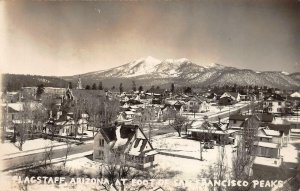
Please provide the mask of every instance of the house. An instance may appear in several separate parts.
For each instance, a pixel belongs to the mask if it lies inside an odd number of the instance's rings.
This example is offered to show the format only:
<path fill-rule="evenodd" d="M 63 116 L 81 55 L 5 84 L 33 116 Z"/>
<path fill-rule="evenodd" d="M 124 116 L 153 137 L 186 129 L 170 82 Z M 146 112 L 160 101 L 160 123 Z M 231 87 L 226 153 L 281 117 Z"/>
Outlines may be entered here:
<path fill-rule="evenodd" d="M 15 103 L 21 101 L 21 98 L 22 96 L 20 92 L 5 92 L 7 93 L 3 93 L 1 97 L 2 97 L 2 103 L 6 103 L 4 102 L 11 103 Z"/>
<path fill-rule="evenodd" d="M 227 97 L 228 98 L 232 99 L 234 102 L 238 102 L 241 101 L 241 95 L 239 93 L 233 92 L 225 92 L 221 95 L 220 99 L 223 98 Z"/>
<path fill-rule="evenodd" d="M 246 101 L 250 100 L 249 96 L 246 94 L 240 94 L 240 100 L 242 101 Z"/>
<path fill-rule="evenodd" d="M 215 93 L 208 93 L 204 95 L 208 100 L 210 102 L 216 102 L 218 99 L 218 95 Z"/>
<path fill-rule="evenodd" d="M 273 130 L 267 127 L 260 127 L 258 130 L 256 137 L 257 137 L 258 141 L 265 142 L 273 143 L 278 144 L 281 148 L 283 145 L 283 134 L 276 130 Z"/>
<path fill-rule="evenodd" d="M 258 116 L 260 120 L 260 125 L 262 126 L 266 126 L 274 121 L 275 118 L 273 114 L 267 113 L 262 113 L 258 115 Z"/>
<path fill-rule="evenodd" d="M 284 176 L 286 176 L 285 173 L 282 173 L 282 168 L 281 168 L 283 161 L 282 157 L 280 155 L 280 147 L 277 143 L 261 142 L 260 141 L 254 143 L 254 149 L 252 153 L 252 155 L 254 158 L 252 166 L 253 174 L 254 177 L 267 177 L 270 179 L 285 179 Z"/>
<path fill-rule="evenodd" d="M 274 158 L 279 159 L 280 157 L 280 148 L 279 144 L 273 143 L 265 142 L 257 141 L 259 142 L 255 142 L 254 145 L 255 146 L 254 153 L 251 154 L 255 154 L 254 155 L 259 157 Z"/>
<path fill-rule="evenodd" d="M 282 146 L 288 146 L 286 145 L 290 142 L 291 132 L 291 124 L 276 124 L 272 123 L 268 125 L 268 128 L 271 130 L 279 131 L 282 136 Z"/>
<path fill-rule="evenodd" d="M 243 126 L 245 122 L 251 115 L 233 114 L 229 116 L 229 123 L 228 127 L 230 128 L 234 128 L 243 127 Z M 271 114 L 265 113 L 261 113 L 263 114 L 256 114 L 256 115 L 259 120 L 260 126 L 266 126 L 271 123 L 273 122 L 274 118 L 275 117 Z"/>
<path fill-rule="evenodd" d="M 177 110 L 176 109 L 173 105 L 167 104 L 166 104 L 158 111 L 157 118 L 159 120 L 164 120 L 168 118 L 168 119 L 175 118 L 176 114 L 180 113 L 178 112 L 183 112 L 183 107 L 181 107 L 179 111 Z"/>
<path fill-rule="evenodd" d="M 157 153 L 141 129 L 136 125 L 119 125 L 105 128 L 101 128 L 94 138 L 94 147 L 93 160 L 108 163 L 116 159 L 130 166 L 140 169 L 143 169 L 154 166 L 155 156 Z"/>
<path fill-rule="evenodd" d="M 71 136 L 75 134 L 75 122 L 69 113 L 68 115 L 62 115 L 57 119 L 55 119 L 51 117 L 49 119 L 46 123 L 45 126 L 45 133 L 47 134 L 65 136 Z"/>
<path fill-rule="evenodd" d="M 229 144 L 233 144 L 235 141 L 235 134 L 239 131 L 237 130 L 231 129 L 227 129 L 227 124 L 223 123 L 218 123 L 204 122 L 200 127 L 188 129 L 188 134 L 192 137 L 190 138 L 198 139 L 202 141 L 209 141 L 213 140 L 217 142 L 218 143 Z"/>
<path fill-rule="evenodd" d="M 81 114 L 81 116 L 78 120 L 77 123 L 73 118 L 73 113 L 61 114 L 61 112 L 59 111 L 56 118 L 53 118 L 51 115 L 49 119 L 45 124 L 44 132 L 47 134 L 63 136 L 72 136 L 83 135 L 88 129 L 88 115 L 86 114 Z"/>
<path fill-rule="evenodd" d="M 120 112 L 116 120 L 119 124 L 120 123 L 130 124 L 133 120 L 132 118 L 128 118 L 125 112 Z"/>
<path fill-rule="evenodd" d="M 229 123 L 228 128 L 233 128 L 231 129 L 238 128 L 239 130 L 239 127 L 243 127 L 245 122 L 251 115 L 234 114 L 233 114 L 231 115 L 230 115 L 229 119 Z"/>
<path fill-rule="evenodd" d="M 2 104 L 1 107 L 1 111 L 3 115 L 3 122 L 5 123 L 5 127 L 6 132 L 12 132 L 13 130 L 14 125 L 24 123 L 25 121 L 23 117 L 21 116 L 26 113 L 23 111 L 27 111 L 29 110 L 33 112 L 37 110 L 41 111 L 46 109 L 42 106 L 42 104 L 41 103 L 32 101 L 34 102 L 24 102 L 10 103 Z M 26 117 L 26 121 L 33 123 L 33 116 L 30 115 Z M 39 124 L 37 128 L 39 129 L 42 124 Z"/>
<path fill-rule="evenodd" d="M 284 98 L 278 94 L 273 94 L 264 98 L 263 107 L 265 112 L 270 113 L 277 114 L 282 114 L 286 112 L 286 102 Z"/>
<path fill-rule="evenodd" d="M 232 105 L 236 103 L 237 102 L 233 101 L 235 100 L 230 97 L 223 97 L 219 99 L 219 105 L 225 106 L 230 105 Z"/>
<path fill-rule="evenodd" d="M 196 97 L 194 96 L 189 99 L 187 99 L 185 106 L 184 104 L 185 111 L 197 113 L 200 112 L 205 112 L 209 111 L 210 107 L 209 103 L 207 102 L 206 98 L 200 97 Z"/>

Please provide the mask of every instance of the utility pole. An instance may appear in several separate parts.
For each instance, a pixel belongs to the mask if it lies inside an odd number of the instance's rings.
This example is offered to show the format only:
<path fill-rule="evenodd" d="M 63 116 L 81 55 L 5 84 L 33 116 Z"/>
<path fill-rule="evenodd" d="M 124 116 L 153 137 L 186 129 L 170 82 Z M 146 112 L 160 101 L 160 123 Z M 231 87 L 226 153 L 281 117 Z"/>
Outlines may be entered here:
<path fill-rule="evenodd" d="M 201 140 L 199 141 L 200 145 L 200 160 L 203 161 L 202 150 L 202 145 Z"/>

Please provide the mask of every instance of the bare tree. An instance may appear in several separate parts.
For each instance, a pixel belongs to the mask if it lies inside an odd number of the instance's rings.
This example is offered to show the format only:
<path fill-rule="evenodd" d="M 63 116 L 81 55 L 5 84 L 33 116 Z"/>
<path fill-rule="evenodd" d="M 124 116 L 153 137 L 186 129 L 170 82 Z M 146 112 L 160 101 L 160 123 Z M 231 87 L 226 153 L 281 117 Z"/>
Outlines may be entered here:
<path fill-rule="evenodd" d="M 27 139 L 27 127 L 28 125 L 24 123 L 20 123 L 22 124 L 17 124 L 15 125 L 17 134 L 16 142 L 17 141 L 15 144 L 21 152 L 23 150 L 23 146 L 25 142 Z"/>
<path fill-rule="evenodd" d="M 141 116 L 136 116 L 134 119 L 134 123 L 136 123 L 137 122 L 139 126 L 143 129 L 144 127 L 148 127 L 148 140 L 151 141 L 152 135 L 153 125 L 153 121 L 154 123 L 156 115 L 155 108 L 152 106 L 148 107 L 145 107 L 143 111 L 141 112 Z"/>
<path fill-rule="evenodd" d="M 33 135 L 38 132 L 41 133 L 43 129 L 43 125 L 49 118 L 48 113 L 46 109 L 43 105 L 39 103 L 35 103 L 32 107 L 31 117 L 32 123 L 32 127 L 31 125 L 30 132 L 31 138 L 33 138 Z"/>
<path fill-rule="evenodd" d="M 2 113 L 1 118 L 1 134 L 0 132 L 1 139 L 1 143 L 4 143 L 5 141 L 6 129 L 7 129 L 9 125 L 8 118 L 8 104 L 6 101 L 6 104 L 4 108 L 1 112 Z"/>
<path fill-rule="evenodd" d="M 117 181 L 119 181 L 122 179 L 127 179 L 127 181 L 131 181 L 131 180 L 139 175 L 138 171 L 134 171 L 133 168 L 128 165 L 127 165 L 126 161 L 119 157 L 118 153 L 113 153 L 110 158 L 109 163 L 103 165 L 103 167 L 100 172 L 100 175 L 108 179 L 109 183 L 110 184 L 103 184 L 104 189 L 109 190 L 110 185 L 116 190 L 124 191 L 125 189 L 125 184 L 121 183 L 122 184 L 117 185 Z"/>
<path fill-rule="evenodd" d="M 52 139 L 48 145 L 45 145 L 44 150 L 43 162 L 43 166 L 46 168 L 47 165 L 51 165 L 52 161 L 53 153 L 53 149 L 54 147 Z"/>
<path fill-rule="evenodd" d="M 191 107 L 191 111 L 194 115 L 194 119 L 195 118 L 195 114 L 199 112 L 199 108 L 200 108 L 199 104 L 196 104 Z"/>
<path fill-rule="evenodd" d="M 251 173 L 251 169 L 254 159 L 255 158 L 251 155 L 255 153 L 255 148 L 254 144 L 257 140 L 257 137 L 256 137 L 259 125 L 259 120 L 256 115 L 252 115 L 251 117 L 247 119 L 242 131 L 241 139 L 238 144 L 235 156 L 233 156 L 233 178 L 235 178 L 241 180 L 245 180 L 250 182 L 251 178 L 252 178 Z M 248 186 L 250 187 L 245 187 L 242 189 L 246 190 L 249 190 L 251 185 Z"/>
<path fill-rule="evenodd" d="M 169 123 L 169 127 L 173 128 L 178 134 L 179 138 L 181 135 L 182 130 L 188 122 L 188 119 L 185 117 L 180 115 L 176 115 L 174 120 L 170 125 Z"/>
<path fill-rule="evenodd" d="M 32 117 L 32 112 L 31 103 L 29 102 L 24 102 L 22 105 L 22 110 L 19 112 L 18 119 L 14 125 L 14 138 L 17 142 L 17 144 L 15 144 L 19 149 L 21 152 L 23 149 L 23 145 L 27 139 L 28 137 L 28 132 L 32 127 L 32 120 L 31 115 Z"/>
<path fill-rule="evenodd" d="M 67 146 L 65 155 L 65 159 L 63 163 L 64 168 L 66 165 L 66 164 L 68 157 L 69 153 L 70 154 L 72 147 L 72 143 L 67 137 L 66 142 Z"/>

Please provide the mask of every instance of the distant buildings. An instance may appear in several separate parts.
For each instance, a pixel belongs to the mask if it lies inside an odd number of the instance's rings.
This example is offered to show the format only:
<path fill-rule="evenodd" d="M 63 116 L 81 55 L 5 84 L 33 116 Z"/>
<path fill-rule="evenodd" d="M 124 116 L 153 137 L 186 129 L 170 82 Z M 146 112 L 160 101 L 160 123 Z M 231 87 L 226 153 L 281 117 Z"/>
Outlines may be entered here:
<path fill-rule="evenodd" d="M 281 95 L 277 94 L 273 94 L 264 98 L 263 107 L 265 112 L 275 114 L 279 114 L 286 113 L 287 111 L 286 102 L 284 98 Z"/>
<path fill-rule="evenodd" d="M 224 92 L 221 96 L 219 100 L 219 104 L 222 105 L 231 105 L 236 103 L 240 101 L 241 99 L 240 94 L 235 92 Z"/>

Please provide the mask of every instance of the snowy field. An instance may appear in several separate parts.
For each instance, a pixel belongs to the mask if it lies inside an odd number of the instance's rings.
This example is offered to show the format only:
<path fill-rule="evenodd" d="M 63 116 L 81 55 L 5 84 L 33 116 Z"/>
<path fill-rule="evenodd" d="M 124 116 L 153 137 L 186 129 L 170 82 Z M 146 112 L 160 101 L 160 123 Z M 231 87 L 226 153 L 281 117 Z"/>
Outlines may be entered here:
<path fill-rule="evenodd" d="M 7 142 L 0 144 L 1 156 L 11 154 L 30 151 L 46 148 L 45 147 L 53 145 L 54 146 L 65 145 L 65 143 L 64 142 L 52 141 L 52 144 L 51 141 L 52 140 L 39 138 L 39 139 L 30 140 L 26 140 L 24 144 L 23 143 L 23 147 L 22 151 L 18 150 L 20 149 L 12 143 L 11 142 Z"/>

